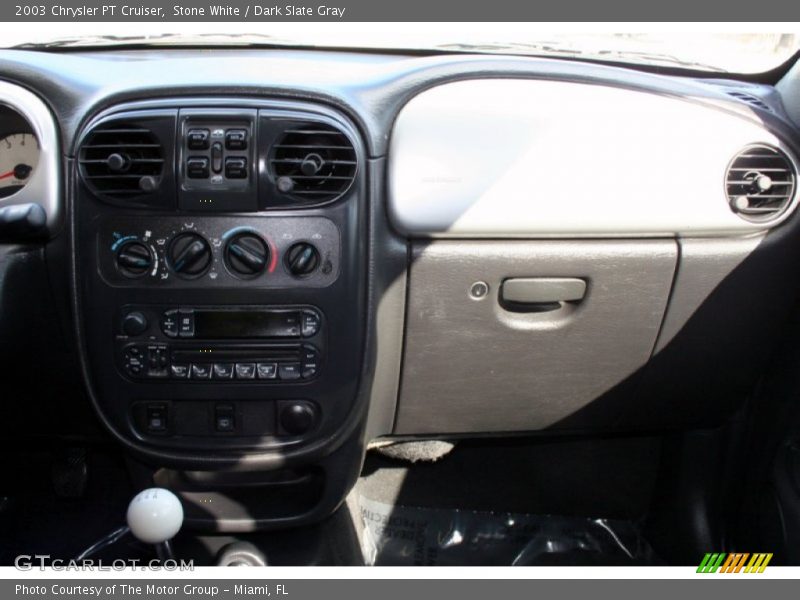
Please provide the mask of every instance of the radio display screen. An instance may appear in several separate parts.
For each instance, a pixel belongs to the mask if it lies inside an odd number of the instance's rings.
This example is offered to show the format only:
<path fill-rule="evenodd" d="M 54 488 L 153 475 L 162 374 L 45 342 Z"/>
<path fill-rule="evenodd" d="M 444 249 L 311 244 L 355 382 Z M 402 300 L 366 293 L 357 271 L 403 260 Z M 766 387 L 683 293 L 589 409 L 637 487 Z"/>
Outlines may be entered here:
<path fill-rule="evenodd" d="M 299 337 L 300 333 L 300 314 L 296 311 L 210 311 L 196 310 L 194 315 L 195 327 L 195 338 L 219 339 L 224 338 L 240 339 L 253 338 L 276 338 Z"/>

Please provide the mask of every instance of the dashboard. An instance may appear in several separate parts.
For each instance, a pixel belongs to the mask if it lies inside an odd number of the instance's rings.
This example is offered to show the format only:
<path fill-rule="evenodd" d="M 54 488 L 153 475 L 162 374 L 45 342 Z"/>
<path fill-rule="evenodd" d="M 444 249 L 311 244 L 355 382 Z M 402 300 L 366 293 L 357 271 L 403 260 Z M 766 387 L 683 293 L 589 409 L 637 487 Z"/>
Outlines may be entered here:
<path fill-rule="evenodd" d="M 407 57 L 348 53 L 221 49 L 216 51 L 0 52 L 0 232 L 4 244 L 41 245 L 66 256 L 63 270 L 47 275 L 54 296 L 68 301 L 67 327 L 87 396 L 106 429 L 142 467 L 145 479 L 177 490 L 190 508 L 186 519 L 195 526 L 234 531 L 308 523 L 330 514 L 342 501 L 359 473 L 366 445 L 373 438 L 627 432 L 695 428 L 717 423 L 734 413 L 754 387 L 798 291 L 798 132 L 776 89 L 769 85 L 665 75 L 568 61 L 470 56 Z"/>

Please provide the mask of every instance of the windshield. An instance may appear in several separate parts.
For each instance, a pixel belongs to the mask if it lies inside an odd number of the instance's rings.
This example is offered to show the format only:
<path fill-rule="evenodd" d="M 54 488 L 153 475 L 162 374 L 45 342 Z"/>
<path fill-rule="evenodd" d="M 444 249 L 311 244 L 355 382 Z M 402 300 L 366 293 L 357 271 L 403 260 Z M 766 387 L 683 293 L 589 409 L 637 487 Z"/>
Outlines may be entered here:
<path fill-rule="evenodd" d="M 196 46 L 293 47 L 425 51 L 475 53 L 490 53 L 572 58 L 622 63 L 680 67 L 704 71 L 749 74 L 770 70 L 784 63 L 800 49 L 800 35 L 793 33 L 550 33 L 530 29 L 532 24 L 471 23 L 278 23 L 227 23 L 139 24 L 138 32 L 132 33 L 131 23 L 85 23 L 72 25 L 68 36 L 61 27 L 28 27 L 24 24 L 4 34 L 1 46 L 35 49 L 129 46 Z"/>

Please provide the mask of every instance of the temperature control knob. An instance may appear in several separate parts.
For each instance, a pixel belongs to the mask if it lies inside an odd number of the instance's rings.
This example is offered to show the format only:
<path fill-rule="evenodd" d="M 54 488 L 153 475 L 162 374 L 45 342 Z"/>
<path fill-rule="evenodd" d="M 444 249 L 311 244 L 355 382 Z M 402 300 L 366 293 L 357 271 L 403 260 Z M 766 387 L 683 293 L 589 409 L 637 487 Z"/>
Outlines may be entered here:
<path fill-rule="evenodd" d="M 170 244 L 168 254 L 170 267 L 180 276 L 191 279 L 203 275 L 211 265 L 212 259 L 212 250 L 207 240 L 197 233 L 185 232 L 175 237 Z"/>
<path fill-rule="evenodd" d="M 291 274 L 296 277 L 303 277 L 309 275 L 315 271 L 319 265 L 320 259 L 319 253 L 315 246 L 307 242 L 299 242 L 292 245 L 289 249 L 286 255 L 286 265 Z"/>
<path fill-rule="evenodd" d="M 264 240 L 258 235 L 252 232 L 242 232 L 232 236 L 225 246 L 224 256 L 227 267 L 234 273 L 245 278 L 253 278 L 264 272 L 267 267 L 270 256 L 270 251 Z"/>
<path fill-rule="evenodd" d="M 144 244 L 138 241 L 128 241 L 121 246 L 118 251 L 116 257 L 116 261 L 119 268 L 122 273 L 130 277 L 139 277 L 149 271 L 153 264 L 153 258 L 150 249 Z"/>

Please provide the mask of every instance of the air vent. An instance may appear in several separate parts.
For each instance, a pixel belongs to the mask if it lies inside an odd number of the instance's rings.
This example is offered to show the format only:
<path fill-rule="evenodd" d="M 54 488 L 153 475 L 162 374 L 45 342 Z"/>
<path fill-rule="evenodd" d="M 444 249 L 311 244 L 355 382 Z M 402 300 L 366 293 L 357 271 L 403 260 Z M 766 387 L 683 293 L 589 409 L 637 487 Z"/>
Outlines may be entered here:
<path fill-rule="evenodd" d="M 755 222 L 769 221 L 781 215 L 788 208 L 794 196 L 797 176 L 793 163 L 785 153 L 775 147 L 764 145 L 753 145 L 744 149 L 730 162 L 726 176 L 726 191 L 731 209 L 744 219 Z"/>
<path fill-rule="evenodd" d="M 132 200 L 155 192 L 159 187 L 164 167 L 164 157 L 162 145 L 151 130 L 140 126 L 116 123 L 112 126 L 102 125 L 90 132 L 81 147 L 79 155 L 79 161 L 81 176 L 89 188 L 97 194 L 112 199 Z"/>
<path fill-rule="evenodd" d="M 749 93 L 738 91 L 728 91 L 728 95 L 760 109 L 772 112 L 772 108 L 760 98 Z"/>
<path fill-rule="evenodd" d="M 273 146 L 270 161 L 271 173 L 279 192 L 297 201 L 311 203 L 319 203 L 333 200 L 341 196 L 350 188 L 357 170 L 356 152 L 349 138 L 337 128 L 321 123 L 293 126 L 283 131 Z"/>

